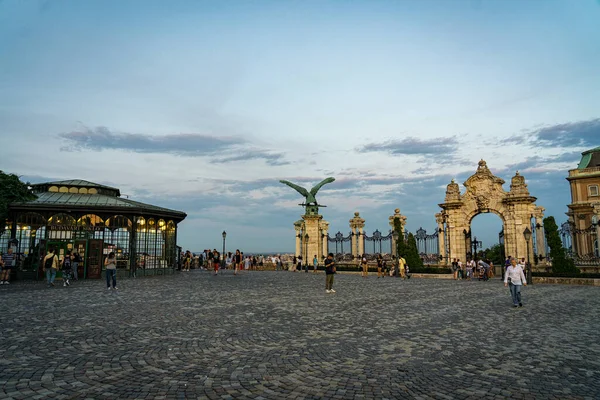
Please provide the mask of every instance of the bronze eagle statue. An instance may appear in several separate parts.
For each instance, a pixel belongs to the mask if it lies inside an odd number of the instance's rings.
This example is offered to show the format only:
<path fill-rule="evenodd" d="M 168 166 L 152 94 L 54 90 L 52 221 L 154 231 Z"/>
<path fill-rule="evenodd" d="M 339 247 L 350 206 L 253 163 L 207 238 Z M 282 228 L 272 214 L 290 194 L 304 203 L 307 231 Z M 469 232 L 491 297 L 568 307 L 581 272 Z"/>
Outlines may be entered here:
<path fill-rule="evenodd" d="M 318 212 L 318 206 L 320 206 L 317 201 L 315 196 L 320 189 L 324 185 L 335 181 L 335 178 L 331 177 L 328 177 L 316 185 L 309 191 L 307 189 L 288 181 L 284 180 L 280 180 L 280 182 L 294 189 L 298 192 L 305 197 L 305 204 L 301 204 L 306 207 L 306 214 L 314 214 Z"/>

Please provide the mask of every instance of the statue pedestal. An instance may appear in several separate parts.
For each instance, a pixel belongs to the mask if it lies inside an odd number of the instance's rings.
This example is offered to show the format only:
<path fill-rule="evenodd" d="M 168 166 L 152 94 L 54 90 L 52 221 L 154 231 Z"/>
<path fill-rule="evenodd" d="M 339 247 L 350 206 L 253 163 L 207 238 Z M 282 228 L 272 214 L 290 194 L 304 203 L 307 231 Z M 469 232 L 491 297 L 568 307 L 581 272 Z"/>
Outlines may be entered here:
<path fill-rule="evenodd" d="M 322 235 L 326 229 L 326 223 L 323 219 L 322 215 L 303 215 L 302 218 L 304 221 L 304 228 L 303 232 L 301 253 L 303 258 L 303 264 L 307 263 L 312 266 L 315 254 L 319 260 L 319 264 L 323 264 L 323 260 L 322 256 L 327 249 L 323 249 L 323 240 Z"/>

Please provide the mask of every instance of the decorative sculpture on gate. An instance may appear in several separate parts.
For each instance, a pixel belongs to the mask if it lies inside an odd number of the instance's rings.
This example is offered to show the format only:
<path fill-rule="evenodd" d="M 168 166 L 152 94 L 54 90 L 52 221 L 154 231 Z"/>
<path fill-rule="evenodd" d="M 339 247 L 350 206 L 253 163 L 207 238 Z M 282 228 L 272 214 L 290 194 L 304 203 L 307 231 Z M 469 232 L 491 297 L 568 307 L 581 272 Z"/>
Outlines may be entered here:
<path fill-rule="evenodd" d="M 305 197 L 305 202 L 298 205 L 305 206 L 305 215 L 318 215 L 318 207 L 327 207 L 318 203 L 315 197 L 320 188 L 326 184 L 336 181 L 334 177 L 328 177 L 313 187 L 310 191 L 300 186 L 285 180 L 280 180 L 280 182 L 294 189 L 298 192 Z"/>

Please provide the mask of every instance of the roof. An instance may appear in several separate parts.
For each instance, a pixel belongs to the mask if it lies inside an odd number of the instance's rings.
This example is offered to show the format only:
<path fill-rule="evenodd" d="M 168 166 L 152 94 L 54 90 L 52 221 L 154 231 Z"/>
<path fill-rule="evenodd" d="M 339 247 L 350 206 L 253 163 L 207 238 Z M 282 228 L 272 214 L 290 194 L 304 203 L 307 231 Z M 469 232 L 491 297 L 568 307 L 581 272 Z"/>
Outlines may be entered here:
<path fill-rule="evenodd" d="M 595 167 L 600 166 L 600 147 L 596 147 L 596 148 L 588 150 L 582 153 L 582 158 L 577 168 L 578 169 L 583 169 Z"/>
<path fill-rule="evenodd" d="M 37 199 L 31 201 L 11 204 L 11 208 L 38 208 L 42 207 L 51 208 L 63 208 L 67 207 L 71 209 L 84 208 L 89 209 L 89 208 L 118 211 L 130 213 L 134 212 L 147 214 L 166 215 L 173 218 L 184 219 L 187 215 L 183 212 L 117 197 L 100 194 L 82 194 L 51 192 L 44 192 L 37 194 Z M 72 181 L 62 181 L 66 183 Z"/>
<path fill-rule="evenodd" d="M 33 187 L 45 185 L 64 186 L 86 187 L 89 188 L 91 187 L 107 189 L 118 191 L 120 190 L 117 188 L 99 184 L 85 180 L 77 179 L 72 180 L 68 180 L 48 182 L 30 185 Z"/>

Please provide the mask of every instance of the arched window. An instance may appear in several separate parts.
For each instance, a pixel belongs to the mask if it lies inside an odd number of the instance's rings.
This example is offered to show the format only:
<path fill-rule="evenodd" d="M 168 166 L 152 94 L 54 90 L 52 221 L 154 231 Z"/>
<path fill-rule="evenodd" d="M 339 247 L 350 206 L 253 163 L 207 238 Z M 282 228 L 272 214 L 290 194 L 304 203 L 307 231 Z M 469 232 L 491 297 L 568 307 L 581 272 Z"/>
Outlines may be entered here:
<path fill-rule="evenodd" d="M 87 214 L 79 219 L 77 222 L 78 227 L 79 226 L 99 226 L 103 224 L 103 219 L 100 217 L 96 215 L 92 214 Z"/>

